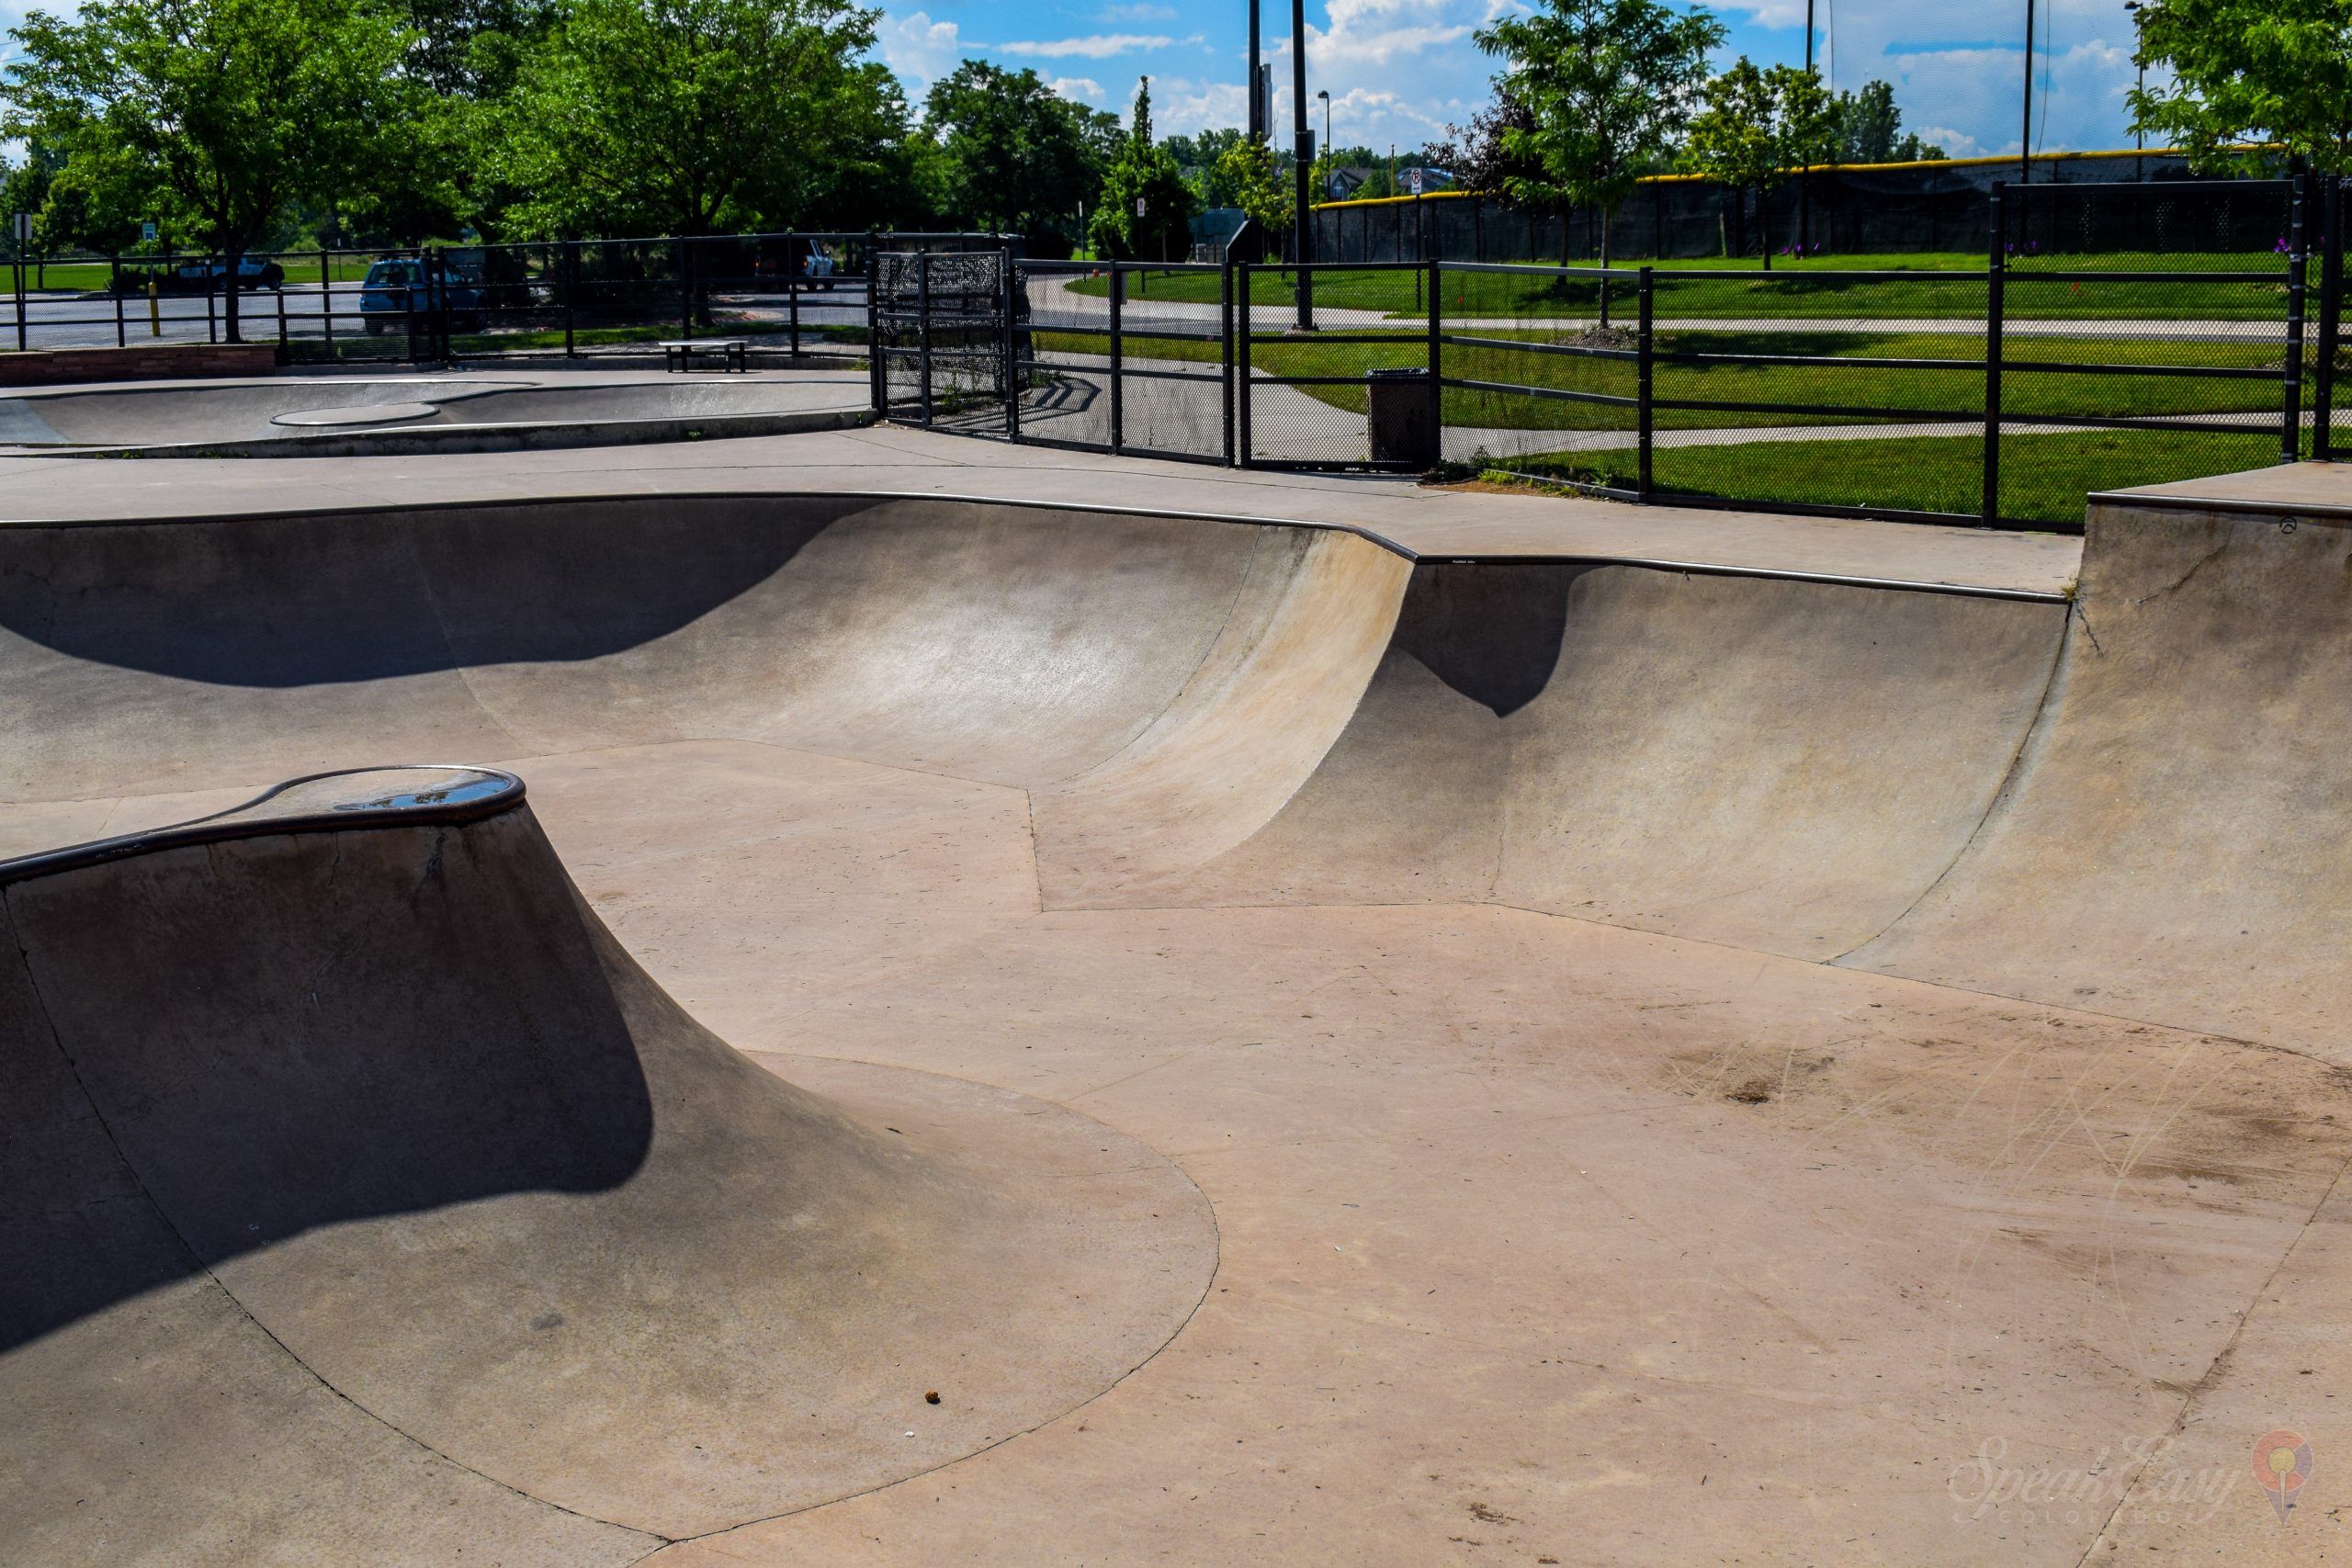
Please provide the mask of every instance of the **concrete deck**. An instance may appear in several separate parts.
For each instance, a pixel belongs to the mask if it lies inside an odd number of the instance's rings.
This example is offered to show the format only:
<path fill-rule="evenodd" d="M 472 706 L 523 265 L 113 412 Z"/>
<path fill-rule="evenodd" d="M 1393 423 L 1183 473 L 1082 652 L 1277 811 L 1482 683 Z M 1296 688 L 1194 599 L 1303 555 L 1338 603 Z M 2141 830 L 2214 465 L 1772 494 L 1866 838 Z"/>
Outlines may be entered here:
<path fill-rule="evenodd" d="M 1351 529 L 1415 558 L 1645 561 L 1733 570 L 1941 585 L 2041 595 L 2063 594 L 2078 572 L 2082 542 L 2074 537 L 1662 507 L 1537 496 L 1465 495 L 1385 478 L 1285 473 L 1100 457 L 887 426 L 866 430 L 616 450 L 307 460 L 255 465 L 158 458 L 104 475 L 52 460 L 0 457 L 0 523 L 223 517 L 284 512 L 455 505 L 484 501 L 742 494 L 925 496 Z"/>
<path fill-rule="evenodd" d="M 414 1235 L 501 1235 L 527 1196 L 392 1212 L 242 1254 L 185 1332 L 155 1333 L 176 1285 L 125 1294 L 0 1357 L 0 1399 L 41 1416 L 0 1432 L 0 1536 L 41 1562 L 403 1561 L 939 1563 L 2321 1563 L 2352 1551 L 2328 1455 L 2349 1452 L 2352 1043 L 2342 1019 L 2352 860 L 2341 716 L 2352 703 L 2352 481 L 2315 465 L 2098 507 L 2087 541 L 1634 507 L 1077 457 L 886 429 L 628 453 L 286 462 L 1 463 L 0 854 L 182 819 L 295 773 L 405 757 L 509 766 L 593 916 L 695 1024 L 871 1127 L 897 1085 L 963 1083 L 1106 1128 L 1197 1183 L 1216 1221 L 1215 1276 L 1174 1338 L 1127 1374 L 937 1468 L 802 1507 L 747 1483 L 712 1504 L 577 1428 L 549 1446 L 435 1379 L 447 1353 L 408 1327 L 313 1310 L 385 1280 L 429 1314 Z M 378 856 L 422 928 L 487 900 L 413 844 Z M 2285 1427 L 2311 1440 L 2318 1475 L 2283 1524 L 2254 1477 L 2255 1439 Z M 751 1200 L 663 1255 L 680 1280 L 763 1255 Z M 582 1396 L 521 1363 L 500 1371 L 514 1409 L 629 1425 L 611 1382 Z M 738 1478 L 778 1450 L 754 1410 L 707 1392 L 702 1443 Z M 324 1387 L 364 1416 L 254 1428 L 263 1390 Z M 687 1379 L 711 1330 L 685 1318 L 648 1324 L 643 1352 Z M 179 921 L 237 973 L 243 918 L 219 899 Z M 317 875 L 372 862 L 294 836 L 250 840 Z M 564 1251 L 566 1288 L 593 1313 L 639 1297 Z M 134 991 L 146 926 L 79 951 Z M 334 1029 L 390 1043 L 354 979 Z M 353 931 L 410 927 L 345 891 L 332 906 Z M 310 941 L 279 898 L 260 951 Z M 285 1336 L 208 1352 L 244 1322 Z M 95 1213 L 87 1194 L 12 1213 Z"/>

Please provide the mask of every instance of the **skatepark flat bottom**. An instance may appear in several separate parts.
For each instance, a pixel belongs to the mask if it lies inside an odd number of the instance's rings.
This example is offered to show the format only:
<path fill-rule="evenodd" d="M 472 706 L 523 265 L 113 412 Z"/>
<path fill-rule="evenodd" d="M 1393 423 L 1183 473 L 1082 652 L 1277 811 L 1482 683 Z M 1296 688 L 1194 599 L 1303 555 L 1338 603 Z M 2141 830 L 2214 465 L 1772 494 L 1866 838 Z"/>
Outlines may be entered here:
<path fill-rule="evenodd" d="M 0 1508 L 0 1558 L 38 1526 L 54 1561 L 275 1561 L 273 1541 L 328 1538 L 375 1562 L 448 1561 L 469 1536 L 507 1561 L 593 1560 L 584 1528 L 623 1524 L 655 1563 L 2321 1562 L 2346 1551 L 2326 1455 L 2348 1451 L 2352 1050 L 2339 1011 L 2352 863 L 2337 716 L 2352 697 L 2352 557 L 2324 473 L 2250 513 L 2197 495 L 2101 502 L 2075 592 L 1991 594 L 1596 562 L 1417 561 L 1355 533 L 938 501 L 739 497 L 0 528 L 0 854 L 184 820 L 307 770 L 460 757 L 513 770 L 584 905 L 690 1020 L 807 1093 L 876 1107 L 886 1078 L 980 1085 L 1095 1122 L 1189 1177 L 1216 1214 L 1215 1273 L 1174 1337 L 1093 1395 L 980 1451 L 859 1493 L 738 1520 L 582 1506 L 588 1483 L 477 1424 L 468 1463 L 572 1511 L 537 1523 L 453 1485 L 424 1538 L 349 1490 L 290 1484 L 332 1447 L 220 1482 L 253 1529 L 237 1541 L 113 1540 Z M 330 1342 L 298 1354 L 360 1405 L 441 1417 L 428 1368 Z M 2310 1441 L 2318 1474 L 2282 1519 L 2255 1470 L 2256 1439 L 2284 1428 Z M 23 1350 L 0 1359 L 13 1395 L 54 1399 Z M 300 1290 L 299 1248 L 245 1255 Z"/>

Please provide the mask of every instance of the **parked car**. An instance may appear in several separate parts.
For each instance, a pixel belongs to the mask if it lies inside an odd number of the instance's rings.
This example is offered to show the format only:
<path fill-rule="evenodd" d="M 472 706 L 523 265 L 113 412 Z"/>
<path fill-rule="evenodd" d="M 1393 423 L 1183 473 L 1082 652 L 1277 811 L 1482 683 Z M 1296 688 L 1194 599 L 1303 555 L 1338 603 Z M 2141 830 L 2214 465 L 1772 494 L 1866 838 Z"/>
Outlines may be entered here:
<path fill-rule="evenodd" d="M 429 281 L 425 265 L 414 258 L 387 258 L 373 263 L 363 279 L 360 294 L 361 315 L 369 334 L 408 330 L 413 319 L 428 325 L 442 310 L 447 312 L 449 331 L 481 331 L 485 323 L 485 300 L 481 286 L 445 267 L 435 269 Z"/>
<path fill-rule="evenodd" d="M 202 293 L 220 288 L 228 275 L 225 264 L 216 259 L 184 264 L 175 267 L 162 280 L 164 291 L 174 293 Z M 285 275 L 282 265 L 275 261 L 250 255 L 240 256 L 236 272 L 237 286 L 241 290 L 277 289 L 284 284 Z"/>

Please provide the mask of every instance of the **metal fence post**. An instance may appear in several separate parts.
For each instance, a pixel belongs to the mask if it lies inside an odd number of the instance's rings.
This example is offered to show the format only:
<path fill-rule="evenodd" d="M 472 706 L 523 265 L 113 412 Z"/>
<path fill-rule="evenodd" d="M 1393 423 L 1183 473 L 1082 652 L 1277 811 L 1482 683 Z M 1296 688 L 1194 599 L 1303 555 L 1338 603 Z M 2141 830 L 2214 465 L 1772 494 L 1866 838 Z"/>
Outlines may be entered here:
<path fill-rule="evenodd" d="M 417 296 L 424 279 L 424 250 L 419 247 L 414 257 L 414 272 L 403 288 L 403 296 L 407 347 L 406 359 L 413 363 L 422 358 L 418 346 L 418 330 L 420 319 Z"/>
<path fill-rule="evenodd" d="M 283 282 L 274 290 L 277 330 L 278 347 L 282 354 L 289 351 L 289 338 Z"/>
<path fill-rule="evenodd" d="M 216 305 L 217 258 L 208 255 L 206 265 L 205 296 L 208 323 L 208 343 L 217 344 L 219 341 L 218 318 Z"/>
<path fill-rule="evenodd" d="M 1251 266 L 1244 261 L 1235 268 L 1236 315 L 1233 393 L 1236 412 L 1235 467 L 1252 467 L 1253 446 L 1250 387 L 1250 352 L 1253 318 Z"/>
<path fill-rule="evenodd" d="M 2340 330 L 2345 211 L 2344 181 L 2329 178 L 2323 186 L 2323 257 L 2317 347 L 2312 400 L 2313 428 L 2312 456 L 2315 460 L 2333 461 L 2332 419 L 2335 361 Z"/>
<path fill-rule="evenodd" d="M 334 357 L 333 288 L 334 283 L 332 261 L 329 251 L 322 247 L 320 254 L 320 263 L 322 284 L 322 319 L 323 341 L 327 347 L 329 359 Z"/>
<path fill-rule="evenodd" d="M 1429 291 L 1426 351 L 1432 428 L 1437 457 L 1442 462 L 1444 443 L 1442 348 L 1442 291 L 1441 261 L 1431 254 L 1426 262 Z"/>
<path fill-rule="evenodd" d="M 1120 263 L 1114 259 L 1111 262 L 1109 294 L 1109 449 L 1114 455 L 1121 454 L 1125 444 L 1122 365 L 1124 355 L 1123 332 L 1123 302 L 1124 282 Z"/>
<path fill-rule="evenodd" d="M 1234 296 L 1234 265 L 1228 253 L 1220 272 L 1220 367 L 1223 457 L 1227 467 L 1235 466 Z"/>
<path fill-rule="evenodd" d="M 692 296 L 692 253 L 690 240 L 681 235 L 677 242 L 677 251 L 682 337 L 692 340 L 694 327 Z"/>
<path fill-rule="evenodd" d="M 123 301 L 120 260 L 119 254 L 109 256 L 109 289 L 112 296 L 119 348 L 127 346 L 127 322 Z"/>
<path fill-rule="evenodd" d="M 927 428 L 933 424 L 933 379 L 930 276 L 930 252 L 917 253 L 919 393 L 922 423 Z"/>
<path fill-rule="evenodd" d="M 799 258 L 796 243 L 788 238 L 786 254 L 793 258 L 793 265 L 787 275 L 786 281 L 788 318 L 788 350 L 790 356 L 797 359 L 800 353 L 800 303 L 801 277 L 798 268 Z M 812 275 L 815 252 L 812 244 L 808 253 Z"/>
<path fill-rule="evenodd" d="M 562 281 L 564 355 L 567 359 L 576 356 L 575 334 L 577 298 L 579 284 L 579 241 L 563 241 L 564 270 Z"/>
<path fill-rule="evenodd" d="M 2307 272 L 2306 249 L 2308 202 L 2311 175 L 2298 175 L 2292 189 L 2284 372 L 2282 392 L 2281 463 L 2293 463 L 2301 458 L 2302 371 Z"/>
<path fill-rule="evenodd" d="M 1636 371 L 1637 465 L 1636 493 L 1646 502 L 1654 487 L 1654 267 L 1646 265 L 1640 268 L 1637 288 L 1637 350 Z"/>
<path fill-rule="evenodd" d="M 1990 228 L 1985 324 L 1984 423 L 1981 520 L 1988 527 L 1999 522 L 1999 464 L 2001 431 L 2001 387 L 2005 260 L 2004 195 L 2007 182 L 1996 181 L 1989 200 Z"/>
<path fill-rule="evenodd" d="M 1015 320 L 1016 281 L 1013 251 L 1009 246 L 1001 250 L 1001 296 L 1002 315 L 1002 351 L 1007 437 L 1017 444 L 1021 438 L 1021 399 L 1024 372 L 1021 365 Z"/>
<path fill-rule="evenodd" d="M 880 271 L 878 247 L 869 239 L 865 258 L 866 286 L 866 319 L 870 400 L 876 419 L 887 419 L 890 412 L 887 395 L 887 375 L 884 356 L 885 349 L 880 324 L 878 296 Z"/>

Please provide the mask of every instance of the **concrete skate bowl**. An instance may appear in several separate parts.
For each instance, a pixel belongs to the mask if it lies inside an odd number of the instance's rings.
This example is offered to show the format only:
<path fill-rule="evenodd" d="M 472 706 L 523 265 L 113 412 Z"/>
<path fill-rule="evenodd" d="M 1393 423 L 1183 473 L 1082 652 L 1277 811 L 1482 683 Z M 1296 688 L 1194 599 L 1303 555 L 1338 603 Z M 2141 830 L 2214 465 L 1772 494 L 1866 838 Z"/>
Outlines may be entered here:
<path fill-rule="evenodd" d="M 1670 1202 L 1645 1224 L 1697 1225 L 1766 1171 L 1774 1209 L 1709 1245 L 1788 1239 L 1748 1264 L 1828 1281 L 1805 1311 L 1884 1342 L 1863 1375 L 1894 1385 L 1928 1366 L 1918 1261 L 1992 1210 L 2034 1234 L 1956 1291 L 1992 1358 L 2024 1335 L 2063 1378 L 1912 1391 L 1958 1447 L 1890 1450 L 1887 1486 L 1928 1479 L 1913 1529 L 1882 1556 L 1937 1561 L 1948 1475 L 2014 1403 L 2056 1431 L 2118 1437 L 2170 1424 L 2339 1167 L 2346 1043 L 2337 1009 L 2352 869 L 2335 718 L 2351 700 L 2352 574 L 2339 522 L 2132 500 L 2098 504 L 2075 600 L 1611 563 L 1419 561 L 1346 530 L 875 496 L 707 496 L 0 530 L 0 843 L 23 852 L 186 817 L 229 789 L 401 755 L 481 757 L 526 776 L 588 897 L 636 956 L 598 945 L 600 975 L 639 960 L 728 1039 L 792 1038 L 816 1009 L 793 972 L 820 964 L 857 983 L 831 1016 L 836 1051 L 987 1033 L 1011 1058 L 1074 1057 L 1092 1086 L 1143 1071 L 1119 1047 L 1149 1030 L 1200 1043 L 1317 1029 L 1348 986 L 1378 985 L 1356 1036 L 1299 1053 L 1443 1057 L 1440 1033 L 1385 1041 L 1441 976 L 1401 952 L 1417 913 L 1489 987 L 1568 1011 L 1578 986 L 1682 1043 L 1746 1062 L 1747 1028 L 1807 1041 L 1737 1105 L 1803 1101 L 1787 1075 L 1858 1073 L 1871 1021 L 1916 1005 L 1933 1021 L 1885 1047 L 1956 1082 L 1884 1116 L 1870 1092 L 1831 1119 L 1894 1152 L 1797 1165 L 1722 1153 L 1760 1134 L 1718 1120 L 1663 1162 L 1657 1131 L 1628 1143 Z M 417 1326 L 333 1387 L 435 1453 L 571 1514 L 468 1512 L 449 1528 L 561 1558 L 575 1514 L 666 1537 L 730 1517 L 672 1467 L 611 1506 L 606 1450 L 554 1444 L 526 1475 L 503 1427 L 442 1379 L 432 1292 L 402 1288 Z M 124 1354 L 149 1282 L 13 1351 L 0 1376 L 63 1411 Z M 1591 1317 L 1554 1331 L 1580 1348 L 1662 1314 L 1681 1346 L 1747 1310 L 1689 1282 L 1675 1242 L 1634 1303 L 1585 1272 Z M 92 1420 L 23 1520 L 72 1542 L 71 1502 L 125 1451 L 116 1434 L 188 1398 L 166 1389 Z M 1243 1111 L 1315 1126 L 1321 1106 L 1244 1063 L 1188 1141 L 1161 1143 L 1205 1184 Z M 271 1241 L 212 1267 L 230 1296 L 249 1269 L 292 1303 L 348 1311 L 337 1254 Z M 440 894 L 421 846 L 386 870 L 371 931 L 497 903 L 485 881 Z M 1182 1386 L 1203 1401 L 1240 1359 L 1328 1382 L 1312 1358 L 1279 1361 L 1295 1314 L 1250 1340 L 1224 1322 Z M 404 1494 L 304 1491 L 303 1525 L 381 1547 Z M 1278 943 L 1285 909 L 1380 937 L 1334 979 Z M 2054 1232 L 2133 1291 L 2116 1325 L 2075 1314 Z M 1660 934 L 1550 973 L 1531 923 Z M 396 1253 L 418 1221 L 383 1206 L 301 1232 Z M 1290 1235 L 1283 1208 L 1231 1184 L 1245 1260 Z M 299 835 L 242 841 L 314 859 L 316 898 L 269 895 L 274 908 L 334 908 L 338 863 Z M 1401 1319 L 1447 1297 L 1373 1274 L 1341 1302 Z M 2004 1165 L 2019 1122 L 2101 1127 L 2079 1166 L 2056 1143 Z M 1408 1485 L 1446 1407 L 1395 1396 L 1417 1419 L 1379 1484 Z M 1432 1221 L 1420 1250 L 1549 1189 L 1501 1172 L 1509 1196 Z M 1233 1456 L 1233 1427 L 1192 1449 L 1171 1398 L 1138 1451 Z M 1472 1074 L 1446 1058 L 1377 1102 L 1408 1112 Z M 1612 1083 L 1585 1084 L 1521 1157 L 1566 1142 Z M 258 1510 L 334 1466 L 295 1454 L 285 1473 L 235 1490 Z M 1340 1254 L 1316 1232 L 1228 1298 Z M 1119 1519 L 1153 1516 L 1168 1475 L 1125 1472 Z M 671 1386 L 653 1377 L 582 1401 L 616 1421 Z M 1718 989 L 1617 976 L 1669 964 L 1736 973 Z M 1614 1025 L 1557 1052 L 1613 1061 L 1645 1036 Z M 1463 1366 L 1420 1336 L 1408 1353 L 1462 1399 Z M 1403 1168 L 1434 1121 L 1362 1140 Z M 1453 1325 L 1469 1345 L 1506 1335 L 1515 1306 Z M 1813 1264 L 1879 1230 L 1894 1258 Z M 1814 1336 L 1774 1388 L 1842 1356 Z M 1525 1094 L 1554 1060 L 1526 1048 L 1508 1062 Z M 2193 1106 L 2134 1086 L 2140 1069 L 2203 1095 Z M 1777 1306 L 1740 1358 L 1776 1356 Z M 1984 1086 L 2030 1067 L 2033 1083 L 2005 1102 Z M 1428 1194 L 1462 1189 L 1465 1169 L 1420 1174 Z M 1079 940 L 1131 911 L 1115 950 Z M 1022 901 L 994 926 L 978 884 Z M 887 875 L 900 894 L 876 912 L 861 882 Z M 856 829 L 882 848 L 853 861 L 837 837 Z M 1918 1140 L 1948 1125 L 1966 1134 L 1930 1158 Z M 522 1323 L 560 1311 L 514 1289 Z M 1790 1004 L 1760 1024 L 1742 990 Z M 521 833 L 511 811 L 463 831 Z M 2251 1194 L 2225 1217 L 2210 1183 Z M 1352 1146 L 1345 1116 L 1314 1147 Z M 1227 1010 L 1253 985 L 1280 1003 Z M 2136 1165 L 2099 1153 L 2129 1133 Z"/>
<path fill-rule="evenodd" d="M 481 1551 L 506 1562 L 626 1562 L 660 1543 L 868 1489 L 998 1442 L 1096 1394 L 1160 1347 L 1199 1299 L 1216 1252 L 1205 1204 L 1168 1163 L 1081 1116 L 978 1086 L 879 1069 L 835 1076 L 836 1095 L 811 1095 L 739 1055 L 682 1013 L 582 907 L 508 774 L 415 766 L 306 780 L 200 822 L 0 864 L 0 1082 L 12 1160 L 0 1228 L 0 1384 L 12 1415 L 0 1445 L 12 1562 L 442 1562 Z"/>
<path fill-rule="evenodd" d="M 0 449 L 20 455 L 224 457 L 346 456 L 601 446 L 786 434 L 866 423 L 868 395 L 862 374 L 709 375 L 611 380 L 582 373 L 557 378 L 485 376 L 389 378 L 293 378 L 268 382 L 28 393 L 0 399 Z"/>
<path fill-rule="evenodd" d="M 1591 564 L 1419 564 L 1350 532 L 912 499 L 710 496 L 106 526 L 13 526 L 0 536 L 0 626 L 6 635 L 0 783 L 26 849 L 78 801 L 237 785 L 404 752 L 510 757 L 685 742 L 746 742 L 1015 786 L 1029 792 L 1046 905 L 1484 900 L 2057 1001 L 2100 996 L 2159 1021 L 2335 1049 L 2333 912 L 2352 913 L 2352 883 L 2306 837 L 2340 786 L 2318 759 L 2352 677 L 2312 650 L 2342 635 L 2341 526 L 2154 505 L 2102 507 L 2075 601 Z M 2118 729 L 2170 733 L 2201 765 L 2117 761 Z"/>

